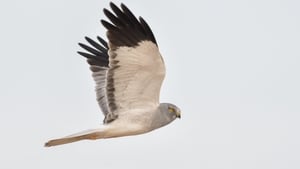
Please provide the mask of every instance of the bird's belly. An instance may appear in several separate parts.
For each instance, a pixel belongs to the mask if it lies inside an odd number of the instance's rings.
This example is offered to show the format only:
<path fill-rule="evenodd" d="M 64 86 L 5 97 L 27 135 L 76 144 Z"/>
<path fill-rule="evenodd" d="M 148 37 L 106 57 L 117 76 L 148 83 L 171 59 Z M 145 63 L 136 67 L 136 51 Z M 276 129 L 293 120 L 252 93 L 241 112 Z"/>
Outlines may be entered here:
<path fill-rule="evenodd" d="M 106 132 L 104 136 L 104 138 L 109 138 L 126 136 L 142 134 L 150 131 L 149 128 L 149 126 L 144 123 L 136 122 L 124 122 L 126 121 L 119 122 L 115 122 L 115 121 L 109 124 L 109 132 Z"/>

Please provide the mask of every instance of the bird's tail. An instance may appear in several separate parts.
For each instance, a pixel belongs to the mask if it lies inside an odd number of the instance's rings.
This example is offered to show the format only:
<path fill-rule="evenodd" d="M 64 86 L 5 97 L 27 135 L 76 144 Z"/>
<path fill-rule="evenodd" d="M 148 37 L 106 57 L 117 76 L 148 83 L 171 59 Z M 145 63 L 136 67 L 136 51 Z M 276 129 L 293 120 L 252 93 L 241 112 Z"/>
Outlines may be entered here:
<path fill-rule="evenodd" d="M 65 144 L 74 142 L 86 139 L 92 140 L 96 139 L 103 138 L 104 134 L 104 130 L 102 129 L 90 129 L 92 130 L 87 130 L 82 132 L 76 133 L 72 135 L 57 139 L 50 140 L 47 142 L 46 142 L 44 146 L 47 147 L 55 146 Z"/>

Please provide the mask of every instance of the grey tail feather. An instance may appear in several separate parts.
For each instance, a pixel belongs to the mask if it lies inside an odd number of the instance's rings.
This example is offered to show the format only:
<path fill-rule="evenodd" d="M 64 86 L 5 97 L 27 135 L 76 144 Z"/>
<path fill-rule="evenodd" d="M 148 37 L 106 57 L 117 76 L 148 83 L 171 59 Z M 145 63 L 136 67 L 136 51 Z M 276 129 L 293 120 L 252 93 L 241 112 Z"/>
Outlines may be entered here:
<path fill-rule="evenodd" d="M 86 139 L 93 140 L 103 138 L 104 132 L 104 130 L 102 129 L 90 129 L 92 130 L 87 130 L 82 132 L 76 133 L 72 135 L 57 139 L 49 140 L 51 141 L 46 142 L 44 146 L 47 147 L 55 146 L 65 144 L 74 142 Z"/>
<path fill-rule="evenodd" d="M 65 144 L 74 142 L 79 141 L 85 139 L 87 139 L 87 135 L 81 135 L 83 136 L 79 136 L 71 137 L 63 138 L 51 140 L 44 144 L 46 145 L 43 146 L 48 147 L 55 146 Z"/>

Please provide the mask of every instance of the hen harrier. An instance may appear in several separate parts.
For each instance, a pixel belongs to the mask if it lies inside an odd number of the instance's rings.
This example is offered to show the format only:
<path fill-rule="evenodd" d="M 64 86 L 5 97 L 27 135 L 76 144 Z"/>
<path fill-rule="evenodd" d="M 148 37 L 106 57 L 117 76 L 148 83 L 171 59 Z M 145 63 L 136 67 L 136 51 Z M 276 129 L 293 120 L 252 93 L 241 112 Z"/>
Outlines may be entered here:
<path fill-rule="evenodd" d="M 69 143 L 85 139 L 91 140 L 143 134 L 159 128 L 168 124 L 177 118 L 180 118 L 180 109 L 174 105 L 169 103 L 160 103 L 159 100 L 160 89 L 165 75 L 165 67 L 154 36 L 149 26 L 142 17 L 136 18 L 130 10 L 122 3 L 118 8 L 113 2 L 109 3 L 113 13 L 106 9 L 102 10 L 111 23 L 101 19 L 102 24 L 107 30 L 108 45 L 102 38 L 97 37 L 99 43 L 87 37 L 85 37 L 90 46 L 80 43 L 78 44 L 89 53 L 77 52 L 82 56 L 86 57 L 96 84 L 97 100 L 101 109 L 105 116 L 103 124 L 100 128 L 85 131 L 61 138 L 48 141 L 45 145 L 47 147 Z"/>

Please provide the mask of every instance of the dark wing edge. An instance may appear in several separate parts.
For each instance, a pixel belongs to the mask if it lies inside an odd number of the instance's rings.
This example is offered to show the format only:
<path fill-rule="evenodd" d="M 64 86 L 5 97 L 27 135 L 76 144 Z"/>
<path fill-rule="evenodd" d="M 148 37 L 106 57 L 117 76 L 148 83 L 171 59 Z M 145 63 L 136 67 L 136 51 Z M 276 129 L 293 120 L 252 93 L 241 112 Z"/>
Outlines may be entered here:
<path fill-rule="evenodd" d="M 140 42 L 145 41 L 152 41 L 157 47 L 157 42 L 151 29 L 144 19 L 140 16 L 138 20 L 129 9 L 123 4 L 121 4 L 119 9 L 114 3 L 110 2 L 110 6 L 113 12 L 113 13 L 108 10 L 104 8 L 103 11 L 105 15 L 106 15 L 110 22 L 104 21 L 106 20 L 101 20 L 102 25 L 107 29 L 107 37 L 109 40 L 109 45 L 101 37 L 97 37 L 99 43 L 85 36 L 86 41 L 91 45 L 89 46 L 79 42 L 79 46 L 86 50 L 86 52 L 77 51 L 79 52 L 77 53 L 87 58 L 87 61 L 90 66 L 90 68 L 93 73 L 93 77 L 96 83 L 96 87 L 97 99 L 99 105 L 102 111 L 105 116 L 104 123 L 109 123 L 115 120 L 119 116 L 113 112 L 116 108 L 116 106 L 114 103 L 114 88 L 113 75 L 114 69 L 118 69 L 117 60 L 112 60 L 110 64 L 110 58 L 112 59 L 116 56 L 109 56 L 108 50 L 115 50 L 119 47 L 125 46 L 128 47 L 137 47 Z"/>
<path fill-rule="evenodd" d="M 109 21 L 109 22 L 105 20 L 101 20 L 102 25 L 108 30 L 106 34 L 109 41 L 109 48 L 110 66 L 109 70 L 107 74 L 107 90 L 106 90 L 108 106 L 111 111 L 110 116 L 114 117 L 118 116 L 116 112 L 119 107 L 115 99 L 115 94 L 114 73 L 120 66 L 118 56 L 115 52 L 118 48 L 123 47 L 129 47 L 133 48 L 138 47 L 140 42 L 147 41 L 151 42 L 157 46 L 156 40 L 151 29 L 143 18 L 139 17 L 139 21 L 133 14 L 122 2 L 120 7 L 116 6 L 113 2 L 110 2 L 111 11 L 105 8 L 103 10 L 104 14 L 105 14 Z"/>
<path fill-rule="evenodd" d="M 157 43 L 153 33 L 151 29 L 144 19 L 141 17 L 139 17 L 139 20 L 135 17 L 131 11 L 123 4 L 120 5 L 121 8 L 117 7 L 114 3 L 110 2 L 110 6 L 113 12 L 113 13 L 108 10 L 104 8 L 103 11 L 105 15 L 106 15 L 110 22 L 104 21 L 106 20 L 101 20 L 102 25 L 107 29 L 107 36 L 109 40 L 110 48 L 113 49 L 123 46 L 131 47 L 135 47 L 137 46 L 139 42 L 148 40 L 152 42 L 157 45 Z"/>
<path fill-rule="evenodd" d="M 93 40 L 88 37 L 85 37 L 86 41 L 88 42 L 90 46 L 80 43 L 78 45 L 87 51 L 85 52 L 78 51 L 77 53 L 87 58 L 87 61 L 90 66 L 90 70 L 93 72 L 92 76 L 96 83 L 96 88 L 95 88 L 97 95 L 97 99 L 99 106 L 101 110 L 105 116 L 104 122 L 108 122 L 112 121 L 117 117 L 112 117 L 110 111 L 107 101 L 106 88 L 107 74 L 109 67 L 109 63 L 108 46 L 106 41 L 100 37 L 98 35 L 97 40 L 100 42 L 97 42 Z"/>
<path fill-rule="evenodd" d="M 86 40 L 92 47 L 86 45 L 82 43 L 79 43 L 79 46 L 86 50 L 89 53 L 78 51 L 77 53 L 87 58 L 87 61 L 91 67 L 94 66 L 108 67 L 109 65 L 108 47 L 107 42 L 100 37 L 98 36 L 97 38 L 100 43 L 100 44 L 93 40 L 88 37 L 85 37 Z M 93 72 L 95 71 L 91 69 Z"/>

